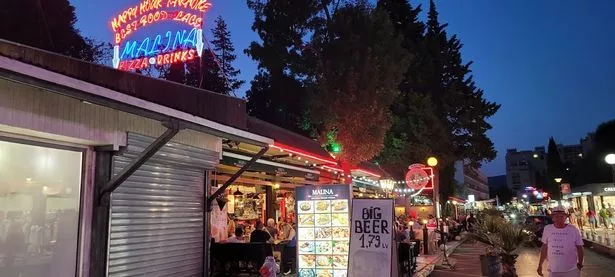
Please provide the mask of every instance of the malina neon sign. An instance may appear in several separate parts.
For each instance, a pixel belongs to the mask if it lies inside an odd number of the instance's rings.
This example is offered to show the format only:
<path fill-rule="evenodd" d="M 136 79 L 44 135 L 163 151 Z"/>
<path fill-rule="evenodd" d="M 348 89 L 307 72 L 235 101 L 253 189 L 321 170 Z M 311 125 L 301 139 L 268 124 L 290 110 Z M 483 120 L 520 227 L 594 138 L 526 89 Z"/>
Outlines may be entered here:
<path fill-rule="evenodd" d="M 144 69 L 152 65 L 162 65 L 189 61 L 201 55 L 203 48 L 203 40 L 202 27 L 204 13 L 212 6 L 207 0 L 143 0 L 138 4 L 128 8 L 121 12 L 112 19 L 110 24 L 114 34 L 114 46 L 113 67 L 125 70 Z M 130 40 L 129 37 L 136 32 L 153 24 L 162 22 L 174 22 L 188 26 L 177 30 L 170 30 L 163 33 L 147 37 L 141 40 Z"/>

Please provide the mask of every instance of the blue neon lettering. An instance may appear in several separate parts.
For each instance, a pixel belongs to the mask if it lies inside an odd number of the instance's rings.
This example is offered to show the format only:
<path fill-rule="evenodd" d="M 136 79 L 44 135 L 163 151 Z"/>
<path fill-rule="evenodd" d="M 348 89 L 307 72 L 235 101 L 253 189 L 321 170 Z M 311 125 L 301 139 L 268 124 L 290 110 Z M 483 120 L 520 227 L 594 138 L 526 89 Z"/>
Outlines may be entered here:
<path fill-rule="evenodd" d="M 134 52 L 136 48 L 137 42 L 138 41 L 128 41 L 124 47 L 121 56 L 120 54 L 120 59 L 124 59 L 126 55 L 127 56 L 130 56 L 131 59 L 134 58 Z"/>
<path fill-rule="evenodd" d="M 149 36 L 142 41 L 140 46 L 139 47 L 136 52 L 136 56 L 139 57 L 144 57 L 148 55 L 149 43 L 150 41 Z M 143 53 L 141 56 L 140 53 Z"/>
<path fill-rule="evenodd" d="M 184 30 L 177 31 L 174 36 L 171 31 L 167 31 L 164 35 L 156 35 L 153 39 L 147 37 L 140 41 L 127 41 L 123 47 L 120 59 L 131 59 L 152 56 L 154 56 L 160 53 L 171 51 L 181 48 L 196 47 L 197 35 L 197 29 L 193 27 L 190 31 Z M 137 48 L 137 43 L 140 46 Z"/>
<path fill-rule="evenodd" d="M 173 44 L 173 49 L 177 49 L 179 44 L 180 46 L 182 45 L 184 40 L 184 36 L 186 32 L 186 30 L 179 30 L 181 31 L 177 31 L 175 37 Z"/>
<path fill-rule="evenodd" d="M 185 48 L 186 47 L 188 43 L 190 43 L 192 47 L 196 47 L 196 38 L 197 30 L 194 28 L 193 28 L 186 37 L 183 42 L 183 45 L 181 45 Z"/>
<path fill-rule="evenodd" d="M 167 31 L 165 35 L 167 42 L 165 48 L 161 51 L 165 52 L 169 50 L 171 39 L 171 35 L 172 35 L 171 31 Z"/>
<path fill-rule="evenodd" d="M 155 38 L 148 56 L 151 55 L 155 55 L 159 53 L 161 49 L 161 42 L 162 38 L 161 35 L 157 35 Z"/>

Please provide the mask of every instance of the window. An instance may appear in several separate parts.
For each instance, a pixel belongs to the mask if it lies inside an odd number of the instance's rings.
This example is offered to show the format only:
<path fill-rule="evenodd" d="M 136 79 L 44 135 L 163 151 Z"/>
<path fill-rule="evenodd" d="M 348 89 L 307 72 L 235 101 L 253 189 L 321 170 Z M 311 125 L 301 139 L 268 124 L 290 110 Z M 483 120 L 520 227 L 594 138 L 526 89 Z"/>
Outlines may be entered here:
<path fill-rule="evenodd" d="M 0 276 L 30 276 L 34 277 L 53 276 L 75 276 L 76 274 L 82 164 L 82 152 L 57 149 L 11 142 L 0 141 L 0 250 Z"/>
<path fill-rule="evenodd" d="M 520 174 L 517 172 L 513 172 L 512 175 L 512 183 L 514 184 L 518 184 L 522 183 L 520 181 Z"/>

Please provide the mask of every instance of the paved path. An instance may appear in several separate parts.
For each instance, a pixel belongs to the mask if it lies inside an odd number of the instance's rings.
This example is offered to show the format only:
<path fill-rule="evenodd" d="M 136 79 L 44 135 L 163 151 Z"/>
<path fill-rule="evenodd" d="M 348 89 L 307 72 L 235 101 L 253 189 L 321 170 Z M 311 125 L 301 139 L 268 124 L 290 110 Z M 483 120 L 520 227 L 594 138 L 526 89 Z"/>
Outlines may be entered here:
<path fill-rule="evenodd" d="M 484 254 L 484 248 L 480 243 L 466 242 L 458 247 L 454 253 L 449 257 L 456 261 L 456 270 L 454 271 L 436 269 L 430 276 L 437 277 L 441 276 L 452 277 L 477 277 L 482 276 L 481 273 L 479 255 Z M 611 277 L 615 275 L 615 260 L 596 253 L 586 248 L 585 251 L 585 267 L 582 272 L 582 277 Z M 538 264 L 539 248 L 524 248 L 521 252 L 516 264 L 517 273 L 521 277 L 532 277 L 537 276 L 536 269 Z M 543 266 L 546 275 L 547 264 L 545 263 Z"/>

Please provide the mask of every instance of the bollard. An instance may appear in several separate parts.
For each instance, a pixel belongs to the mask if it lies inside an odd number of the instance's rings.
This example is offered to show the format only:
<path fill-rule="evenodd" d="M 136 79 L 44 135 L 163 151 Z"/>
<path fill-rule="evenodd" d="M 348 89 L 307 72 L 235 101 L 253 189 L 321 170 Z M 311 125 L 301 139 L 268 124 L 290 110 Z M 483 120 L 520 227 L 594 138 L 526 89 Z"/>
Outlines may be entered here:
<path fill-rule="evenodd" d="M 611 246 L 611 239 L 608 235 L 607 237 L 606 235 L 605 240 L 607 246 Z"/>
<path fill-rule="evenodd" d="M 591 239 L 592 241 L 596 241 L 596 234 L 591 233 L 593 234 L 591 234 Z"/>
<path fill-rule="evenodd" d="M 598 238 L 598 243 L 602 244 L 603 242 L 603 236 L 599 235 Z"/>
<path fill-rule="evenodd" d="M 427 255 L 429 254 L 428 247 L 429 244 L 428 231 L 426 224 L 424 224 L 423 230 L 423 234 L 424 250 L 424 254 Z"/>

